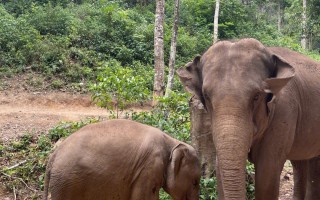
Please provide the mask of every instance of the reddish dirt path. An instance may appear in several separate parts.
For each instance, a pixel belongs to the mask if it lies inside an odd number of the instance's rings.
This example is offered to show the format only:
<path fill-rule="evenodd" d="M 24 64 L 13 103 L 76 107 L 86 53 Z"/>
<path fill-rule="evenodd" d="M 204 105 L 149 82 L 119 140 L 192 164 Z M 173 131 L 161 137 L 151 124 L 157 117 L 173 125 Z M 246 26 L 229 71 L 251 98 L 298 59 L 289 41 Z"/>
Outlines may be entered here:
<path fill-rule="evenodd" d="M 60 121 L 73 121 L 85 119 L 88 117 L 101 117 L 106 118 L 110 113 L 105 109 L 99 108 L 92 103 L 89 95 L 65 93 L 66 92 L 31 92 L 12 90 L 7 90 L 5 91 L 0 91 L 0 140 L 5 141 L 12 140 L 26 132 L 37 134 L 45 133 L 50 128 Z M 284 200 L 292 199 L 292 188 L 293 182 L 292 169 L 289 163 L 286 163 L 286 165 L 281 176 L 281 190 L 279 199 Z M 0 200 L 11 200 L 11 195 L 6 193 L 0 189 Z"/>
<path fill-rule="evenodd" d="M 84 119 L 88 117 L 94 117 L 98 116 L 105 117 L 110 113 L 105 109 L 100 108 L 92 104 L 89 95 L 73 94 L 61 92 L 47 93 L 34 92 L 30 93 L 25 92 L 5 91 L 0 91 L 0 137 L 3 142 L 14 138 L 26 132 L 37 133 L 44 132 L 60 121 L 72 121 Z"/>

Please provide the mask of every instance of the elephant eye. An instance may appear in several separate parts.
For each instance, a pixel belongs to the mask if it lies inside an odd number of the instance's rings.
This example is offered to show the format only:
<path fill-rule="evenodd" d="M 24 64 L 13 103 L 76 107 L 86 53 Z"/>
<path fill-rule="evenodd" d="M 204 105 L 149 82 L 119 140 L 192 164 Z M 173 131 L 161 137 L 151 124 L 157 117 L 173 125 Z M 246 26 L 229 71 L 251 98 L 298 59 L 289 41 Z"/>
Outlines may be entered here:
<path fill-rule="evenodd" d="M 254 97 L 254 101 L 255 101 L 259 100 L 260 94 L 261 93 L 257 93 Z"/>

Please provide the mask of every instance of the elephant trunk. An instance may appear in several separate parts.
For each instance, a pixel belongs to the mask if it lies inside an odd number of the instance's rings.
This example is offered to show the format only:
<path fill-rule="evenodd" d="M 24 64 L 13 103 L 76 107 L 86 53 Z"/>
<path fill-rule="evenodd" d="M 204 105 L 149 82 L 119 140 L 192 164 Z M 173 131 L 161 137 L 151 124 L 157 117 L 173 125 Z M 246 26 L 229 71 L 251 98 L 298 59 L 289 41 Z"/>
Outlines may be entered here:
<path fill-rule="evenodd" d="M 218 168 L 220 181 L 218 182 L 222 185 L 218 186 L 223 190 L 223 194 L 219 194 L 220 198 L 227 199 L 236 199 L 245 200 L 246 198 L 245 176 L 246 162 L 253 132 L 251 127 L 248 118 L 244 117 L 243 112 L 237 112 L 239 113 L 225 114 L 226 113 L 221 114 L 217 113 L 217 114 L 213 120 L 213 132 L 215 147 L 216 145 Z"/>

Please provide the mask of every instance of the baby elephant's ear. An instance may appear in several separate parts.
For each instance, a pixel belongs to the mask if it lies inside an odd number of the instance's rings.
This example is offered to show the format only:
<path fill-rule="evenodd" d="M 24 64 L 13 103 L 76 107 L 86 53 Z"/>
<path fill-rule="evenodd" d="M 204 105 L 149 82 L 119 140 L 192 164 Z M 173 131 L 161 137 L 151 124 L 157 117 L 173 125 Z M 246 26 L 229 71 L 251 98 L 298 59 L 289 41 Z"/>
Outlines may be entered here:
<path fill-rule="evenodd" d="M 269 78 L 264 81 L 267 83 L 267 87 L 266 92 L 268 93 L 272 93 L 276 95 L 294 76 L 295 74 L 295 69 L 286 61 L 282 58 L 276 55 L 273 56 L 275 66 L 274 71 L 272 77 Z"/>
<path fill-rule="evenodd" d="M 202 74 L 202 67 L 200 63 L 201 56 L 196 56 L 193 61 L 188 63 L 183 67 L 179 68 L 177 71 L 177 73 L 185 89 L 192 94 L 197 96 L 201 101 L 204 105 L 204 101 L 202 91 L 202 85 L 203 81 Z"/>
<path fill-rule="evenodd" d="M 172 149 L 169 161 L 170 161 L 169 168 L 168 170 L 175 175 L 177 175 L 179 172 L 182 162 L 183 159 L 185 155 L 185 151 L 187 151 L 188 150 L 186 146 L 184 144 L 180 143 Z"/>

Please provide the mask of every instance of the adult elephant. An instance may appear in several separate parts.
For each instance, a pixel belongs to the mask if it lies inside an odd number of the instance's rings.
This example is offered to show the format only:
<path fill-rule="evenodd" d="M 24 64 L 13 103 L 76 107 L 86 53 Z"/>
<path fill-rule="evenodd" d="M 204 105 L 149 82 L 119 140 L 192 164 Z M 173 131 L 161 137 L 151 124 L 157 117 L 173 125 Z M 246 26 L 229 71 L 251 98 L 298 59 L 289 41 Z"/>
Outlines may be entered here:
<path fill-rule="evenodd" d="M 310 160 L 320 154 L 320 64 L 300 54 L 285 48 L 273 47 L 269 48 L 264 46 L 258 41 L 254 39 L 242 39 L 237 41 L 222 41 L 215 44 L 206 51 L 202 56 L 198 56 L 184 67 L 180 68 L 177 72 L 186 89 L 199 97 L 211 116 L 213 138 L 217 153 L 217 167 L 219 199 L 245 199 L 246 192 L 245 187 L 245 167 L 247 158 L 254 163 L 256 172 L 255 181 L 256 191 L 255 195 L 257 200 L 270 200 L 278 198 L 279 190 L 280 175 L 284 164 L 287 159 L 291 160 L 294 166 L 295 184 L 294 199 L 317 199 L 315 191 L 320 190 L 319 181 L 316 177 L 320 170 L 316 166 L 317 162 Z"/>

